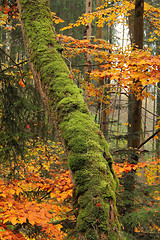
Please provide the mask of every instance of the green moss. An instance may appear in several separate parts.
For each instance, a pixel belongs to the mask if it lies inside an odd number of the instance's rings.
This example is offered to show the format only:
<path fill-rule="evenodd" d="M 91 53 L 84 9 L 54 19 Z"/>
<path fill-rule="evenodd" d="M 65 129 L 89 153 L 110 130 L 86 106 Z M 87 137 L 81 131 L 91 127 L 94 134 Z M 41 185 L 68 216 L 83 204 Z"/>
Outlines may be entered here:
<path fill-rule="evenodd" d="M 24 24 L 26 32 L 26 38 L 30 54 L 30 58 L 38 75 L 42 83 L 43 90 L 47 93 L 49 107 L 51 112 L 54 112 L 54 117 L 59 125 L 62 137 L 69 156 L 69 166 L 73 173 L 75 184 L 75 208 L 79 207 L 78 213 L 77 224 L 79 230 L 87 239 L 96 239 L 97 234 L 105 233 L 109 240 L 118 239 L 116 233 L 112 230 L 118 228 L 118 221 L 116 216 L 113 223 L 109 222 L 110 203 L 108 199 L 112 198 L 116 207 L 115 199 L 116 183 L 113 171 L 112 162 L 113 161 L 109 153 L 108 145 L 105 140 L 104 136 L 99 131 L 99 127 L 95 124 L 79 90 L 69 77 L 69 71 L 59 52 L 57 50 L 59 47 L 56 41 L 49 8 L 49 1 L 41 0 L 20 0 L 22 7 L 22 20 Z M 102 203 L 100 207 L 97 206 L 98 203 Z"/>
<path fill-rule="evenodd" d="M 60 124 L 60 128 L 62 131 L 63 136 L 66 141 L 70 140 L 72 138 L 76 139 L 79 135 L 80 136 L 85 139 L 86 145 L 91 133 L 91 129 L 89 128 L 90 124 L 90 121 L 89 121 L 91 118 L 89 114 L 86 114 L 80 111 L 75 109 L 76 110 L 69 113 L 68 113 L 64 119 L 64 121 Z"/>
<path fill-rule="evenodd" d="M 85 169 L 82 168 L 81 170 L 77 170 L 75 173 L 74 177 L 77 185 L 85 184 L 85 182 L 89 182 L 89 181 L 92 176 L 92 175 L 89 170 Z"/>
<path fill-rule="evenodd" d="M 72 153 L 70 157 L 69 156 L 69 161 L 68 161 L 70 169 L 73 171 L 76 171 L 82 169 L 87 162 L 88 160 L 88 156 L 86 154 L 82 154 L 80 155 L 76 153 Z"/>
<path fill-rule="evenodd" d="M 101 161 L 100 161 L 96 163 L 97 170 L 103 173 L 105 173 L 107 171 L 107 167 L 106 163 L 105 163 Z"/>
<path fill-rule="evenodd" d="M 91 225 L 93 226 L 99 231 L 107 232 L 109 228 L 109 222 L 107 221 L 109 213 L 110 207 L 109 209 L 109 204 L 101 201 L 101 200 L 98 196 L 93 198 L 92 194 L 88 194 L 88 192 L 87 192 L 80 198 L 79 202 L 80 206 L 84 210 L 79 213 L 79 216 L 77 220 L 78 225 L 79 223 L 80 231 L 84 231 L 84 228 L 85 230 L 87 225 L 88 230 L 90 229 Z M 97 205 L 97 204 L 101 203 L 101 206 Z M 89 232 L 91 232 L 90 231 L 86 231 Z M 82 219 L 83 221 L 80 220 Z M 98 225 L 98 229 L 97 227 Z"/>
<path fill-rule="evenodd" d="M 86 239 L 94 240 L 97 239 L 97 233 L 93 228 L 89 228 L 87 233 L 86 234 Z"/>
<path fill-rule="evenodd" d="M 78 203 L 81 207 L 82 208 L 87 208 L 85 207 L 89 204 L 87 203 L 91 203 L 93 200 L 93 198 L 90 192 L 86 191 L 88 192 L 86 192 L 82 195 L 79 197 L 78 202 Z"/>
<path fill-rule="evenodd" d="M 78 110 L 82 112 L 86 112 L 87 110 L 86 106 L 82 97 L 80 94 L 75 94 L 71 96 L 69 92 L 66 93 L 67 96 L 62 99 L 58 104 L 56 109 L 59 115 L 59 118 L 62 119 L 66 116 L 69 115 L 67 114 L 76 110 Z"/>

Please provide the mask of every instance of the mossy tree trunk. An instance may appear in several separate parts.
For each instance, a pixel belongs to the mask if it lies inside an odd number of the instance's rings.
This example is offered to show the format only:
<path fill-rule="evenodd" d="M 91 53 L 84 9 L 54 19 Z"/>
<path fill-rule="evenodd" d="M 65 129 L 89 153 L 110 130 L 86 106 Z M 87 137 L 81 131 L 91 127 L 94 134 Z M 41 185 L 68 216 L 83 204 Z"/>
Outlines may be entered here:
<path fill-rule="evenodd" d="M 69 165 L 72 175 L 74 184 L 73 199 L 73 206 L 77 219 L 77 226 L 79 233 L 79 239 L 107 239 L 111 240 L 119 238 L 118 232 L 119 226 L 117 218 L 116 201 L 116 195 L 117 181 L 112 168 L 112 159 L 108 151 L 108 145 L 98 127 L 94 122 L 82 96 L 81 91 L 73 82 L 69 77 L 69 71 L 61 55 L 61 47 L 57 44 L 49 6 L 49 0 L 19 0 L 18 4 L 21 20 L 22 30 L 29 60 L 31 69 L 35 80 L 45 104 L 59 131 L 65 147 Z"/>

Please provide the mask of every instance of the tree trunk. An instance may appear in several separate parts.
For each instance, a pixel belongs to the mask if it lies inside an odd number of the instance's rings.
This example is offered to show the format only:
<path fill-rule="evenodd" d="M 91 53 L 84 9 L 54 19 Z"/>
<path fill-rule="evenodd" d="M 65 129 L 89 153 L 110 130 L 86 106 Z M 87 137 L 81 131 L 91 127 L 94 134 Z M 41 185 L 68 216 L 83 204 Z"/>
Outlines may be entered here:
<path fill-rule="evenodd" d="M 85 75 L 85 80 L 89 82 L 90 80 L 90 74 L 92 69 L 91 62 L 92 64 L 92 59 L 90 54 L 86 53 L 85 56 L 85 65 L 84 69 Z M 92 27 L 91 23 L 88 23 L 86 27 L 85 25 L 84 38 L 89 39 L 91 39 L 92 31 Z M 86 14 L 88 14 L 92 13 L 92 0 L 86 0 Z M 89 108 L 89 105 L 88 106 Z"/>
<path fill-rule="evenodd" d="M 102 39 L 102 27 L 98 27 L 98 25 L 96 31 L 96 36 L 98 39 Z M 99 7 L 102 5 L 102 0 L 96 0 L 96 6 Z"/>
<path fill-rule="evenodd" d="M 157 112 L 156 113 L 159 117 L 160 115 L 160 80 L 157 85 L 158 86 L 157 91 L 157 97 L 156 108 Z M 156 151 L 159 158 L 160 155 L 160 136 L 156 141 Z M 157 48 L 156 47 L 157 51 L 157 55 L 158 53 L 160 56 L 160 48 L 157 46 L 160 46 L 160 38 L 158 42 L 156 42 Z M 156 120 L 159 121 L 159 119 Z"/>
<path fill-rule="evenodd" d="M 128 145 L 132 148 L 129 153 L 128 158 L 128 162 L 131 164 L 137 164 L 138 162 L 138 156 L 137 149 L 140 145 L 141 139 L 141 133 L 142 129 L 141 127 L 141 123 L 142 117 L 141 119 L 142 107 L 142 102 L 141 100 L 137 100 L 137 96 L 134 93 L 129 96 L 129 111 L 130 115 L 128 118 L 129 122 L 132 126 L 128 128 L 129 132 L 129 138 Z M 136 0 L 135 5 L 134 21 L 133 40 L 131 36 L 131 41 L 133 41 L 134 45 L 134 49 L 138 48 L 139 49 L 143 49 L 143 18 L 144 4 L 144 0 Z M 123 177 L 124 185 L 124 195 L 126 203 L 124 207 L 124 214 L 122 214 L 126 216 L 133 212 L 134 210 L 134 191 L 136 183 L 136 179 L 135 172 L 133 169 L 130 173 L 125 173 Z M 125 221 L 124 226 L 124 230 L 134 235 L 135 234 L 135 230 L 133 226 L 132 225 L 132 221 L 128 222 Z M 136 89 L 136 85 L 138 83 L 134 80 L 135 87 Z M 132 24 L 131 18 L 130 20 L 130 24 Z M 130 30 L 131 32 L 131 28 L 130 26 Z"/>
<path fill-rule="evenodd" d="M 85 29 L 86 33 L 85 31 L 85 35 L 87 38 L 91 38 L 92 32 L 92 27 L 91 23 L 88 23 L 88 24 Z M 92 0 L 86 0 L 86 14 L 91 13 L 92 13 Z"/>
<path fill-rule="evenodd" d="M 138 148 L 139 144 L 140 146 L 141 136 L 141 130 L 142 132 L 141 126 L 141 122 L 142 106 L 142 102 L 141 100 L 137 100 L 137 98 L 135 94 L 132 94 L 131 97 L 131 130 L 130 147 L 134 148 Z M 135 45 L 134 44 L 134 48 L 143 49 L 143 20 L 144 4 L 144 0 L 136 0 L 135 5 L 134 27 L 134 37 L 133 41 Z"/>
<path fill-rule="evenodd" d="M 134 25 L 134 39 L 135 47 L 139 49 L 143 49 L 143 38 L 144 32 L 143 27 L 144 23 L 143 19 L 144 7 L 144 0 L 136 0 L 135 4 L 135 8 Z"/>
<path fill-rule="evenodd" d="M 43 100 L 51 116 L 54 120 L 59 131 L 65 147 L 72 176 L 74 185 L 73 198 L 73 206 L 77 220 L 77 226 L 79 233 L 79 239 L 87 240 L 88 239 L 119 239 L 118 230 L 118 225 L 115 194 L 117 186 L 117 181 L 112 168 L 112 159 L 108 151 L 108 145 L 104 137 L 93 120 L 90 114 L 82 96 L 81 91 L 73 82 L 69 77 L 69 71 L 61 55 L 62 49 L 57 43 L 56 40 L 49 7 L 49 0 L 18 0 L 18 6 L 21 18 L 21 23 L 24 40 L 28 55 L 30 66 L 35 80 L 41 94 Z"/>
<path fill-rule="evenodd" d="M 130 11 L 130 15 L 128 17 L 129 33 L 131 46 L 133 46 L 134 38 L 134 14 L 135 10 L 134 9 Z M 128 149 L 131 145 L 131 114 L 132 116 L 131 112 L 131 108 L 132 104 L 131 99 L 131 95 L 129 95 L 128 100 Z"/>
<path fill-rule="evenodd" d="M 158 83 L 157 96 L 157 115 L 160 116 L 160 82 Z M 159 137 L 156 141 L 156 151 L 159 158 L 160 155 L 160 139 Z M 158 121 L 160 120 L 158 119 L 157 119 Z"/>
<path fill-rule="evenodd" d="M 102 92 L 102 96 L 101 97 L 102 99 L 100 103 L 98 103 L 99 111 L 99 118 L 100 128 L 103 133 L 106 139 L 107 136 L 108 124 L 108 122 L 107 124 L 108 120 L 106 110 L 106 105 L 102 100 L 105 98 L 106 94 L 106 88 L 104 88 Z M 97 39 L 102 39 L 102 27 L 98 27 L 97 25 L 96 30 L 96 35 Z M 106 79 L 101 79 L 99 78 L 98 86 L 101 87 L 105 85 L 106 83 Z M 96 6 L 99 7 L 102 5 L 102 0 L 97 0 L 96 2 Z M 99 65 L 98 69 L 101 70 L 100 66 Z"/>

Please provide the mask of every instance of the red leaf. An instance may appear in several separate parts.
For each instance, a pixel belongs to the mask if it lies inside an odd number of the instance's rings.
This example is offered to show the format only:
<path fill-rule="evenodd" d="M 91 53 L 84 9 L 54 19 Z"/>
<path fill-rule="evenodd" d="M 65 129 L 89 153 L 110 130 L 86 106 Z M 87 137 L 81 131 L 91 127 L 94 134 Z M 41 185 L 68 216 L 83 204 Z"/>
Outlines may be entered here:
<path fill-rule="evenodd" d="M 97 203 L 97 207 L 103 206 L 101 204 L 101 203 Z"/>
<path fill-rule="evenodd" d="M 70 74 L 69 73 L 69 78 L 72 79 L 72 75 Z"/>

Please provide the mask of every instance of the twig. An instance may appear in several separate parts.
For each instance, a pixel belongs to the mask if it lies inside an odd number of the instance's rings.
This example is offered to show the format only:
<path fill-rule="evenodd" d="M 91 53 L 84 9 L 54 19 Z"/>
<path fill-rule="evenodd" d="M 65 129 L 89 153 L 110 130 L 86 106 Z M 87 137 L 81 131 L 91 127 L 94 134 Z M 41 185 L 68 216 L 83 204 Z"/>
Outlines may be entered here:
<path fill-rule="evenodd" d="M 137 149 L 139 149 L 144 145 L 156 135 L 160 132 L 160 129 L 157 130 L 157 131 L 148 138 L 142 143 L 141 143 Z"/>
<path fill-rule="evenodd" d="M 152 112 L 151 112 L 145 108 L 143 107 L 141 108 L 147 111 L 147 112 L 157 117 L 160 117 L 159 115 L 155 114 Z"/>
<path fill-rule="evenodd" d="M 11 60 L 15 65 L 13 66 L 18 66 L 20 70 L 21 73 L 21 69 L 19 65 L 22 63 L 18 64 L 16 63 L 9 54 L 8 54 L 1 48 L 0 47 L 0 51 L 4 54 L 11 59 Z M 6 70 L 6 69 L 2 71 L 0 72 L 2 72 Z"/>
<path fill-rule="evenodd" d="M 24 60 L 26 61 L 23 61 L 19 63 L 13 65 L 0 71 L 0 73 L 2 73 L 14 67 L 14 66 L 18 66 L 24 63 L 28 62 L 28 60 Z"/>

